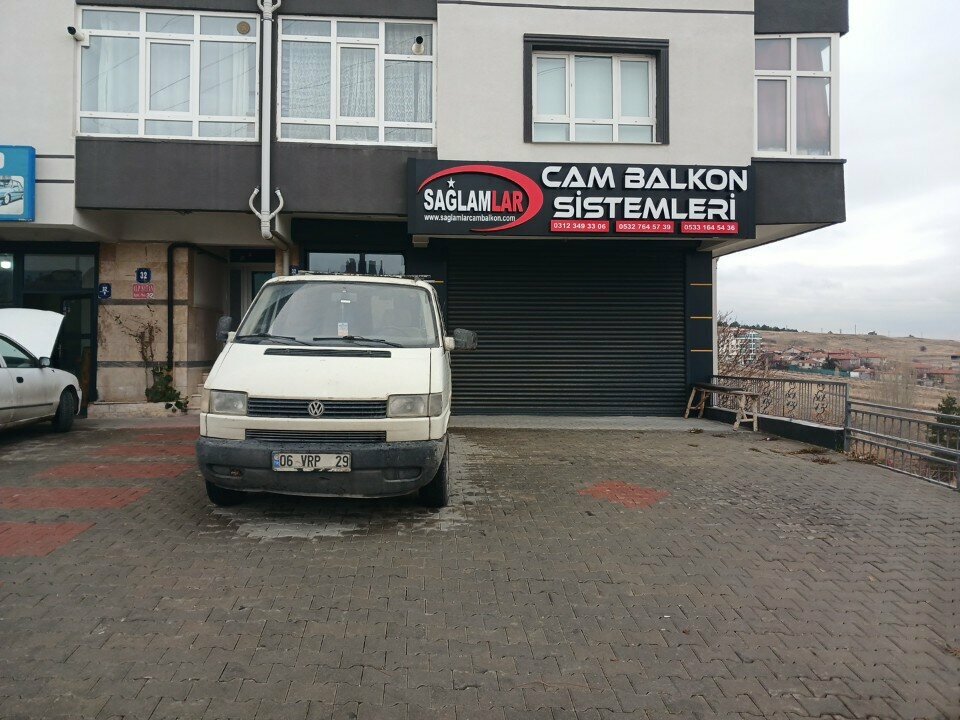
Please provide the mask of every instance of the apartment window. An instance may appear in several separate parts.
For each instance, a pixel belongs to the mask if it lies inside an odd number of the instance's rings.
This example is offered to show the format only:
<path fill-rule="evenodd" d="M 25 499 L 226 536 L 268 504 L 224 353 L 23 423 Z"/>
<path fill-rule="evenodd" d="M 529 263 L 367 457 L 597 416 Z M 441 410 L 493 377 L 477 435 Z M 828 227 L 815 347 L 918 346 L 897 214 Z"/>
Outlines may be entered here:
<path fill-rule="evenodd" d="M 89 47 L 81 47 L 79 109 L 79 133 L 84 135 L 231 140 L 253 140 L 257 137 L 258 69 L 258 19 L 256 15 L 100 9 L 83 8 L 80 25 L 89 36 Z"/>
<path fill-rule="evenodd" d="M 285 141 L 367 144 L 431 145 L 434 141 L 435 117 L 435 27 L 433 23 L 283 17 L 280 26 L 278 137 Z"/>
<path fill-rule="evenodd" d="M 524 43 L 525 142 L 544 142 L 663 144 L 668 142 L 667 62 L 668 42 L 664 40 L 649 40 L 541 35 L 525 35 Z"/>
<path fill-rule="evenodd" d="M 832 157 L 838 156 L 838 126 L 836 112 L 838 92 L 837 81 L 837 61 L 838 35 L 759 36 L 755 41 L 756 149 L 759 155 L 784 156 Z"/>

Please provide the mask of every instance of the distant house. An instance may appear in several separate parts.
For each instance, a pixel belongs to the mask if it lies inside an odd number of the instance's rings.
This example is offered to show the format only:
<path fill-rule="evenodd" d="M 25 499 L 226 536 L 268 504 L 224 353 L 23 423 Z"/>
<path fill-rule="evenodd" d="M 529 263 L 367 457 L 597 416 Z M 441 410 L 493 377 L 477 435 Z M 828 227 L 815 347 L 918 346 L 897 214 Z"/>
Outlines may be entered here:
<path fill-rule="evenodd" d="M 960 371 L 952 369 L 939 369 L 935 368 L 924 371 L 924 379 L 929 380 L 934 385 L 952 385 L 957 383 L 960 378 Z"/>
<path fill-rule="evenodd" d="M 860 361 L 856 354 L 848 351 L 841 351 L 843 352 L 828 353 L 827 362 L 832 364 L 834 367 L 844 371 L 848 371 L 860 365 Z"/>

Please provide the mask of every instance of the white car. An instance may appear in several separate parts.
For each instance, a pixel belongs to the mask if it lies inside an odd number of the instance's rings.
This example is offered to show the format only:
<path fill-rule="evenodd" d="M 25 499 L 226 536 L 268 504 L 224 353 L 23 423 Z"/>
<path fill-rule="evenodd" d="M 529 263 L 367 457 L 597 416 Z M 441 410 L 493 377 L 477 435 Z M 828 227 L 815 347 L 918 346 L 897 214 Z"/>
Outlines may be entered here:
<path fill-rule="evenodd" d="M 0 430 L 36 422 L 51 421 L 55 432 L 67 432 L 80 408 L 81 392 L 78 379 L 70 373 L 52 367 L 50 359 L 64 318 L 61 314 L 42 310 L 10 308 L 0 310 Z"/>

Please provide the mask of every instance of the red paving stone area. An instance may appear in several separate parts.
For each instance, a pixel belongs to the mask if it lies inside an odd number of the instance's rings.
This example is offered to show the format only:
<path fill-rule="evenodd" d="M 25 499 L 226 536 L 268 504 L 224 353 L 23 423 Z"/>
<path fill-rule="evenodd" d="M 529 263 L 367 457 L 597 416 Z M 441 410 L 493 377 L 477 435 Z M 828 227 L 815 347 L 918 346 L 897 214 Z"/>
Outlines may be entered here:
<path fill-rule="evenodd" d="M 154 443 L 122 444 L 110 445 L 99 449 L 93 454 L 98 457 L 120 457 L 137 458 L 160 457 L 186 457 L 193 458 L 196 453 L 194 446 L 190 444 L 184 444 L 162 444 Z"/>
<path fill-rule="evenodd" d="M 74 488 L 34 488 L 0 487 L 0 508 L 5 509 L 113 509 L 122 508 L 138 500 L 149 492 L 149 488 L 94 487 Z"/>
<path fill-rule="evenodd" d="M 16 522 L 0 522 L 0 557 L 44 557 L 95 525 L 93 523 L 65 523 L 43 524 Z"/>
<path fill-rule="evenodd" d="M 135 436 L 134 440 L 141 442 L 169 442 L 194 441 L 199 438 L 199 429 L 182 429 L 143 433 Z"/>
<path fill-rule="evenodd" d="M 612 481 L 597 484 L 585 489 L 580 490 L 578 494 L 610 501 L 631 509 L 640 508 L 648 508 L 665 498 L 669 496 L 669 492 L 636 486 L 624 482 Z"/>
<path fill-rule="evenodd" d="M 32 479 L 62 479 L 66 478 L 84 480 L 134 480 L 173 479 L 196 466 L 192 463 L 122 463 L 100 464 L 76 462 L 56 465 L 33 475 Z"/>

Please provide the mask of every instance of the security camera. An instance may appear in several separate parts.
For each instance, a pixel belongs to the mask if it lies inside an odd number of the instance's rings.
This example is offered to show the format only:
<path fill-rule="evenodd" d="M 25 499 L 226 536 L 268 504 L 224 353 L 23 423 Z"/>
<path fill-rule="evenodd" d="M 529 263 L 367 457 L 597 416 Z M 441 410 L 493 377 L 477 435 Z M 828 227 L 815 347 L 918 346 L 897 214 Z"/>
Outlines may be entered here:
<path fill-rule="evenodd" d="M 425 51 L 424 43 L 424 39 L 422 36 L 418 36 L 415 38 L 415 42 L 412 48 L 413 54 L 418 55 L 423 55 Z"/>
<path fill-rule="evenodd" d="M 89 37 L 84 31 L 80 30 L 73 26 L 68 26 L 67 29 L 68 34 L 72 36 L 75 40 L 79 42 L 85 47 L 89 46 Z"/>

